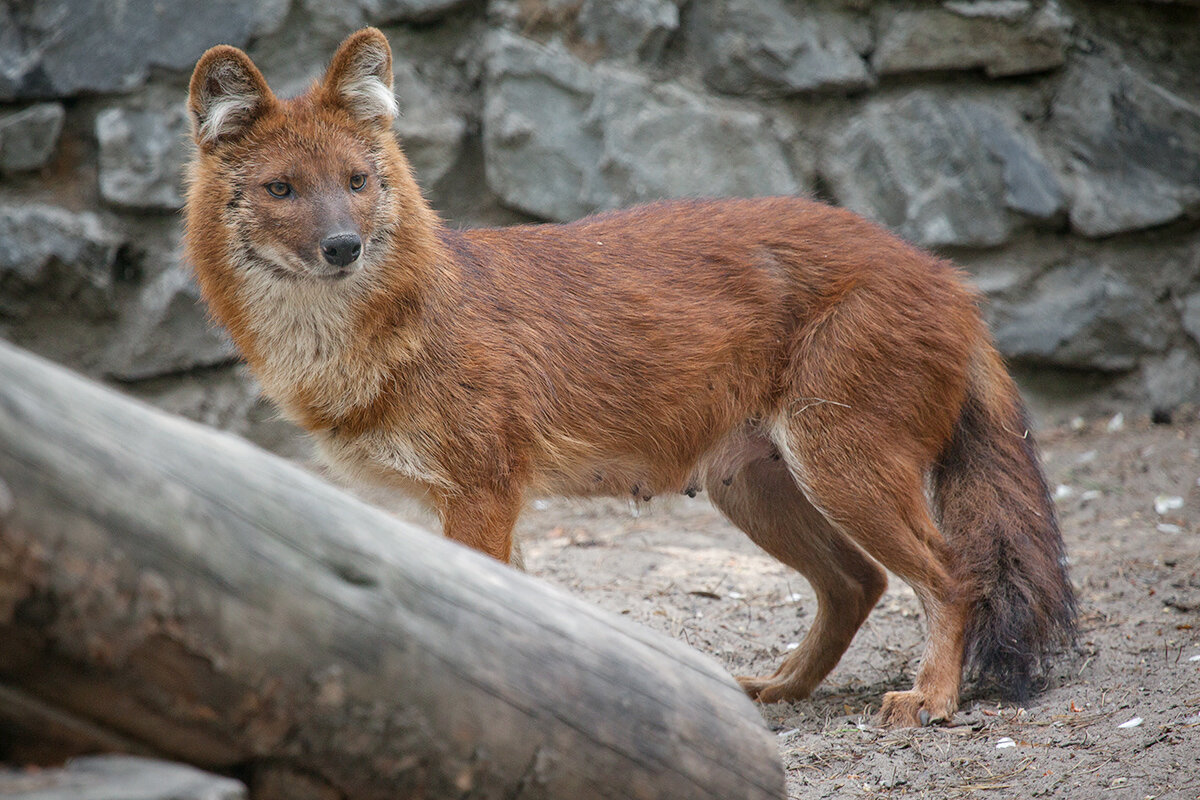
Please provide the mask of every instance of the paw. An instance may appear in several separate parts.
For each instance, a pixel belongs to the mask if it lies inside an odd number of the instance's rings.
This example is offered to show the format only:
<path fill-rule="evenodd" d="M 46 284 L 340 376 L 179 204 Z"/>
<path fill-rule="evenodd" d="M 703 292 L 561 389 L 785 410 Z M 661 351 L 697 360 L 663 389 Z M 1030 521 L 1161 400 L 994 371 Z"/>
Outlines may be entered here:
<path fill-rule="evenodd" d="M 735 679 L 750 698 L 764 704 L 804 699 L 809 696 L 810 692 L 802 687 L 796 686 L 786 680 L 776 676 L 768 677 L 754 677 L 740 676 Z"/>
<path fill-rule="evenodd" d="M 904 727 L 921 727 L 950 719 L 957 708 L 957 703 L 953 700 L 937 700 L 918 690 L 885 693 L 878 721 L 879 726 L 891 728 Z"/>

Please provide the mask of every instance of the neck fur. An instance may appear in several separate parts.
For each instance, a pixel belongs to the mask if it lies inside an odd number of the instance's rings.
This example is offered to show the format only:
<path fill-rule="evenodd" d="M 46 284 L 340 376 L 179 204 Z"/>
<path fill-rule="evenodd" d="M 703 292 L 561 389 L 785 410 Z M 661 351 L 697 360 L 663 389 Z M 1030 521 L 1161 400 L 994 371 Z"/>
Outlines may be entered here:
<path fill-rule="evenodd" d="M 311 428 L 315 419 L 332 420 L 371 405 L 404 368 L 420 359 L 426 339 L 427 316 L 453 278 L 449 259 L 438 242 L 435 227 L 419 232 L 397 233 L 378 258 L 367 262 L 362 272 L 339 283 L 305 280 L 285 280 L 259 271 L 247 275 L 241 288 L 242 302 L 250 312 L 247 321 L 248 346 L 242 348 L 268 396 L 277 402 L 289 418 Z"/>

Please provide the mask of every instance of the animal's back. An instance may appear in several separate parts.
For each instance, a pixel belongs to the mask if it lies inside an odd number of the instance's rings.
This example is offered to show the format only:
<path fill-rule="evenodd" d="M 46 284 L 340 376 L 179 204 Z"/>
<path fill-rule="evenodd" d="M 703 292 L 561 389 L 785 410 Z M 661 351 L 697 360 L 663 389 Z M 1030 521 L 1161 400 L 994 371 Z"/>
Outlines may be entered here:
<path fill-rule="evenodd" d="M 806 339 L 818 335 L 822 321 L 853 298 L 863 328 L 862 358 L 898 365 L 932 361 L 964 373 L 978 322 L 973 296 L 956 271 L 859 216 L 799 197 L 664 202 L 596 215 L 570 224 L 483 229 L 450 234 L 449 245 L 467 266 L 463 281 L 463 325 L 476 330 L 505 331 L 494 347 L 507 351 L 523 387 L 524 414 L 535 438 L 546 442 L 559 462 L 573 448 L 580 463 L 624 456 L 647 458 L 646 472 L 663 472 L 658 484 L 686 483 L 695 462 L 748 422 L 764 422 L 779 410 L 781 392 Z M 923 404 L 924 374 L 903 376 L 912 404 Z M 954 398 L 947 399 L 942 430 L 953 424 Z M 913 307 L 923 307 L 937 319 L 914 319 Z"/>

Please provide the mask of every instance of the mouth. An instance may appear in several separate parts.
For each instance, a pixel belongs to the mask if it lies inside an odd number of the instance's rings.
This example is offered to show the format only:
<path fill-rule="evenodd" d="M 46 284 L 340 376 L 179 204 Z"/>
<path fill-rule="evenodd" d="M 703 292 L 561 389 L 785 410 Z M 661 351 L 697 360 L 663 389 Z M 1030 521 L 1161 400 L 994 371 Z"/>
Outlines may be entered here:
<path fill-rule="evenodd" d="M 357 267 L 347 267 L 338 269 L 332 272 L 327 272 L 319 273 L 316 277 L 323 281 L 336 282 L 342 281 L 352 275 L 357 271 Z"/>
<path fill-rule="evenodd" d="M 314 280 L 331 283 L 340 283 L 361 270 L 364 261 L 361 257 L 345 265 L 334 265 L 323 261 L 317 262 L 307 261 L 287 251 L 270 247 L 261 247 L 247 253 L 247 260 L 256 263 L 276 279 L 290 282 L 308 280 Z"/>

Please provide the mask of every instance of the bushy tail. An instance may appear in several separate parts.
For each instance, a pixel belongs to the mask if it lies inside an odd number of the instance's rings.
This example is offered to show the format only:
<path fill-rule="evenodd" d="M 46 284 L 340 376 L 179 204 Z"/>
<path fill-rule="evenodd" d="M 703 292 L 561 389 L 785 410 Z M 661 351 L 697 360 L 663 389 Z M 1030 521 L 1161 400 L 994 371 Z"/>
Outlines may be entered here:
<path fill-rule="evenodd" d="M 993 347 L 985 344 L 974 360 L 969 390 L 954 433 L 933 472 L 935 508 L 940 526 L 956 555 L 956 570 L 973 599 L 973 613 L 966 632 L 966 667 L 971 674 L 997 685 L 1007 700 L 1026 700 L 1040 685 L 1049 656 L 1074 639 L 1076 606 L 1054 508 L 1019 394 Z"/>

